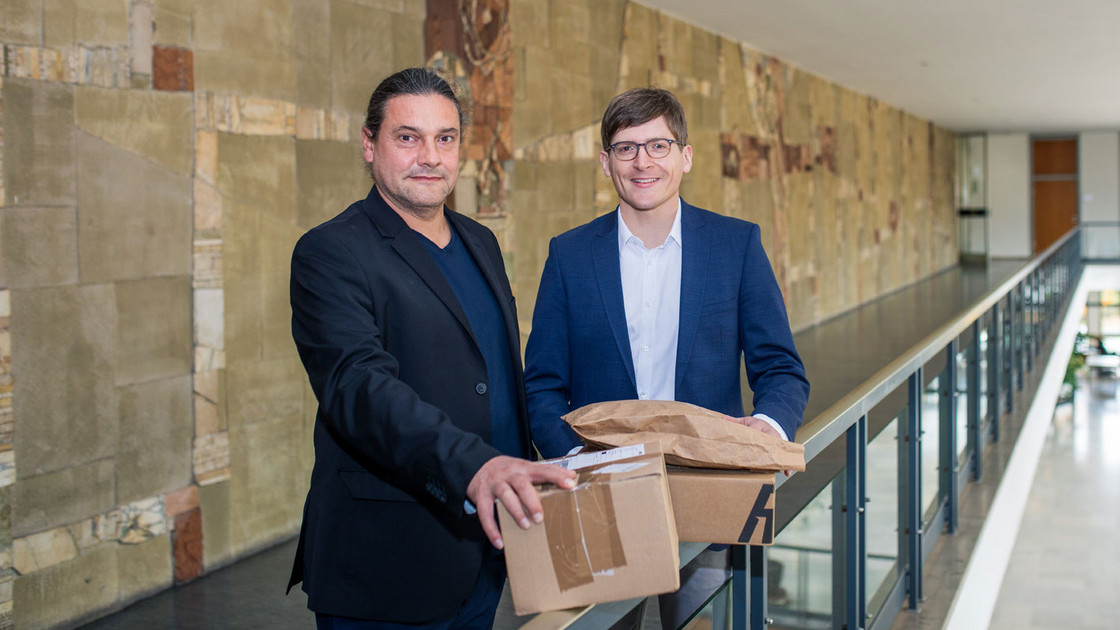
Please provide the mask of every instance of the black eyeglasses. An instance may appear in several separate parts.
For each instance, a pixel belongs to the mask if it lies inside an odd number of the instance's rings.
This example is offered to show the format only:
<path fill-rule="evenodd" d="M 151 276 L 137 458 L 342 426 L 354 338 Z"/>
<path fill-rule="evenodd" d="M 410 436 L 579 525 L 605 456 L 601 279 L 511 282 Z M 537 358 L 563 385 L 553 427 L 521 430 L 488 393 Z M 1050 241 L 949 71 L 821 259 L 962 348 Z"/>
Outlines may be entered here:
<path fill-rule="evenodd" d="M 671 139 L 656 138 L 643 143 L 638 143 L 627 141 L 618 142 L 609 146 L 608 149 L 613 152 L 618 159 L 624 161 L 630 161 L 636 158 L 640 147 L 644 147 L 648 156 L 655 159 L 664 158 L 670 153 L 672 145 L 681 143 Z"/>

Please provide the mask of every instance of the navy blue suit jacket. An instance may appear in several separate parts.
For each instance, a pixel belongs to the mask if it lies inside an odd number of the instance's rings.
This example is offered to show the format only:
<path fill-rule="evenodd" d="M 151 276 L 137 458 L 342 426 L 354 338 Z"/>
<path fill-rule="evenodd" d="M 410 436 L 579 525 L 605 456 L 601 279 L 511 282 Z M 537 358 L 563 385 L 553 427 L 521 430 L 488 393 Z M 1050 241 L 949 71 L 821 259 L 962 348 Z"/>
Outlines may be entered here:
<path fill-rule="evenodd" d="M 758 225 L 696 208 L 682 201 L 682 249 L 681 291 L 675 389 L 676 399 L 736 417 L 744 416 L 739 367 L 744 364 L 753 396 L 753 414 L 765 414 L 778 422 L 792 439 L 801 422 L 810 389 L 799 355 L 795 349 L 781 292 L 762 246 Z M 561 456 L 581 442 L 560 417 L 574 409 L 596 402 L 637 398 L 634 367 L 626 323 L 619 258 L 617 212 L 613 212 L 552 239 L 539 290 L 526 352 L 525 379 L 533 441 L 544 457 Z"/>

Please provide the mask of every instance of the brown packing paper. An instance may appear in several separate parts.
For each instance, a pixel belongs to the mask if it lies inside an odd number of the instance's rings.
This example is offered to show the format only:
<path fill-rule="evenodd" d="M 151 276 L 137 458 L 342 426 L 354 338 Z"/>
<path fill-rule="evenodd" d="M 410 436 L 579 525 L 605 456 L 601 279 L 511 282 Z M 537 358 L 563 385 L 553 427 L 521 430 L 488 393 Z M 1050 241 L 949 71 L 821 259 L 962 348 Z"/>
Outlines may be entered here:
<path fill-rule="evenodd" d="M 604 448 L 641 444 L 653 445 L 664 454 L 667 464 L 704 468 L 743 469 L 770 471 L 805 471 L 804 447 L 740 424 L 724 420 L 723 415 L 692 404 L 672 401 L 626 400 L 595 403 L 580 408 L 562 417 L 589 446 Z"/>

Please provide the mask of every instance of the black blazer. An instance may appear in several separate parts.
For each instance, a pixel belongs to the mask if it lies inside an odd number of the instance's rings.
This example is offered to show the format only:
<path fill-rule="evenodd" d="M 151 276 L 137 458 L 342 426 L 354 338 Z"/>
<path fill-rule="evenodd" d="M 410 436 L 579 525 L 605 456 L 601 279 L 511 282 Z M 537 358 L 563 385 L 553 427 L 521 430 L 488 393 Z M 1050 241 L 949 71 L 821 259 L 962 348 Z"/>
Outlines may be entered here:
<path fill-rule="evenodd" d="M 490 408 L 487 369 L 458 300 L 421 240 L 383 200 L 374 187 L 366 198 L 303 236 L 294 248 L 291 273 L 292 334 L 319 405 L 314 431 L 315 463 L 289 588 L 302 580 L 311 610 L 332 615 L 396 622 L 427 622 L 451 615 L 471 592 L 487 543 L 476 517 L 464 514 L 465 489 L 480 466 L 500 453 L 490 445 Z M 471 219 L 444 209 L 499 300 L 515 371 L 519 424 L 527 437 L 528 429 L 514 301 L 497 241 L 489 230 Z"/>

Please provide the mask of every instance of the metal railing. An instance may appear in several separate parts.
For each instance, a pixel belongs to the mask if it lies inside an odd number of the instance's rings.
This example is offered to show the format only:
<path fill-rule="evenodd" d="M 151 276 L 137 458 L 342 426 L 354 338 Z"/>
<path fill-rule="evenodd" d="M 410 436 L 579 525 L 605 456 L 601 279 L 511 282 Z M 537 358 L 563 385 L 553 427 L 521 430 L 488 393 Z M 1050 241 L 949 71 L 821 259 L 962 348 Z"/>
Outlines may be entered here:
<path fill-rule="evenodd" d="M 844 444 L 844 467 L 835 480 L 819 487 L 823 491 L 832 486 L 832 594 L 831 627 L 854 629 L 889 627 L 904 605 L 916 610 L 923 595 L 923 564 L 939 534 L 956 532 L 961 486 L 981 477 L 984 446 L 999 439 L 1001 418 L 1012 410 L 1013 392 L 1023 388 L 1024 376 L 1033 370 L 1041 348 L 1064 313 L 1081 272 L 1081 237 L 1075 229 L 956 317 L 947 322 L 802 427 L 796 438 L 805 446 L 808 465 L 829 446 Z M 867 559 L 892 557 L 867 551 L 868 413 L 898 388 L 906 388 L 906 406 L 893 423 L 897 428 L 897 543 L 895 567 L 878 586 L 868 583 Z M 774 547 L 733 548 L 737 570 L 733 578 L 733 627 L 760 629 L 772 622 L 766 590 L 768 555 L 782 548 L 781 531 Z M 925 372 L 936 359 L 945 361 L 936 378 L 928 379 Z M 923 458 L 936 457 L 937 467 L 923 465 Z M 933 500 L 923 502 L 923 487 L 928 495 L 932 484 Z M 932 439 L 936 448 L 922 449 Z"/>
<path fill-rule="evenodd" d="M 881 630 L 888 627 L 905 605 L 915 610 L 923 595 L 923 564 L 939 534 L 956 532 L 961 487 L 981 477 L 984 446 L 1000 439 L 1002 418 L 1012 410 L 1014 391 L 1022 389 L 1044 342 L 1064 313 L 1081 271 L 1083 238 L 1075 229 L 960 313 L 952 318 L 804 425 L 797 432 L 810 472 L 817 457 L 830 447 L 842 445 L 844 465 L 838 476 L 819 485 L 818 494 L 831 489 L 831 612 L 801 614 L 802 623 L 783 618 L 782 626 Z M 897 428 L 897 546 L 894 554 L 868 551 L 868 413 L 899 388 L 905 388 L 906 404 L 893 423 Z M 799 566 L 821 551 L 798 545 L 783 546 L 781 522 L 774 546 L 733 546 L 731 582 L 732 628 L 761 630 L 774 622 L 769 605 L 769 555 L 787 549 L 800 555 Z M 607 628 L 642 601 L 637 599 L 536 615 L 526 621 L 525 628 Z M 868 559 L 883 565 L 894 559 L 894 565 L 878 585 L 868 583 Z M 688 564 L 706 545 L 699 543 L 680 543 L 681 566 Z M 933 379 L 925 373 L 931 361 L 944 359 L 943 367 Z M 923 416 L 933 421 L 936 431 L 927 437 L 923 430 Z M 923 465 L 923 457 L 935 458 L 936 466 Z M 932 493 L 932 501 L 923 501 L 923 492 Z M 787 480 L 778 474 L 777 487 Z"/>

